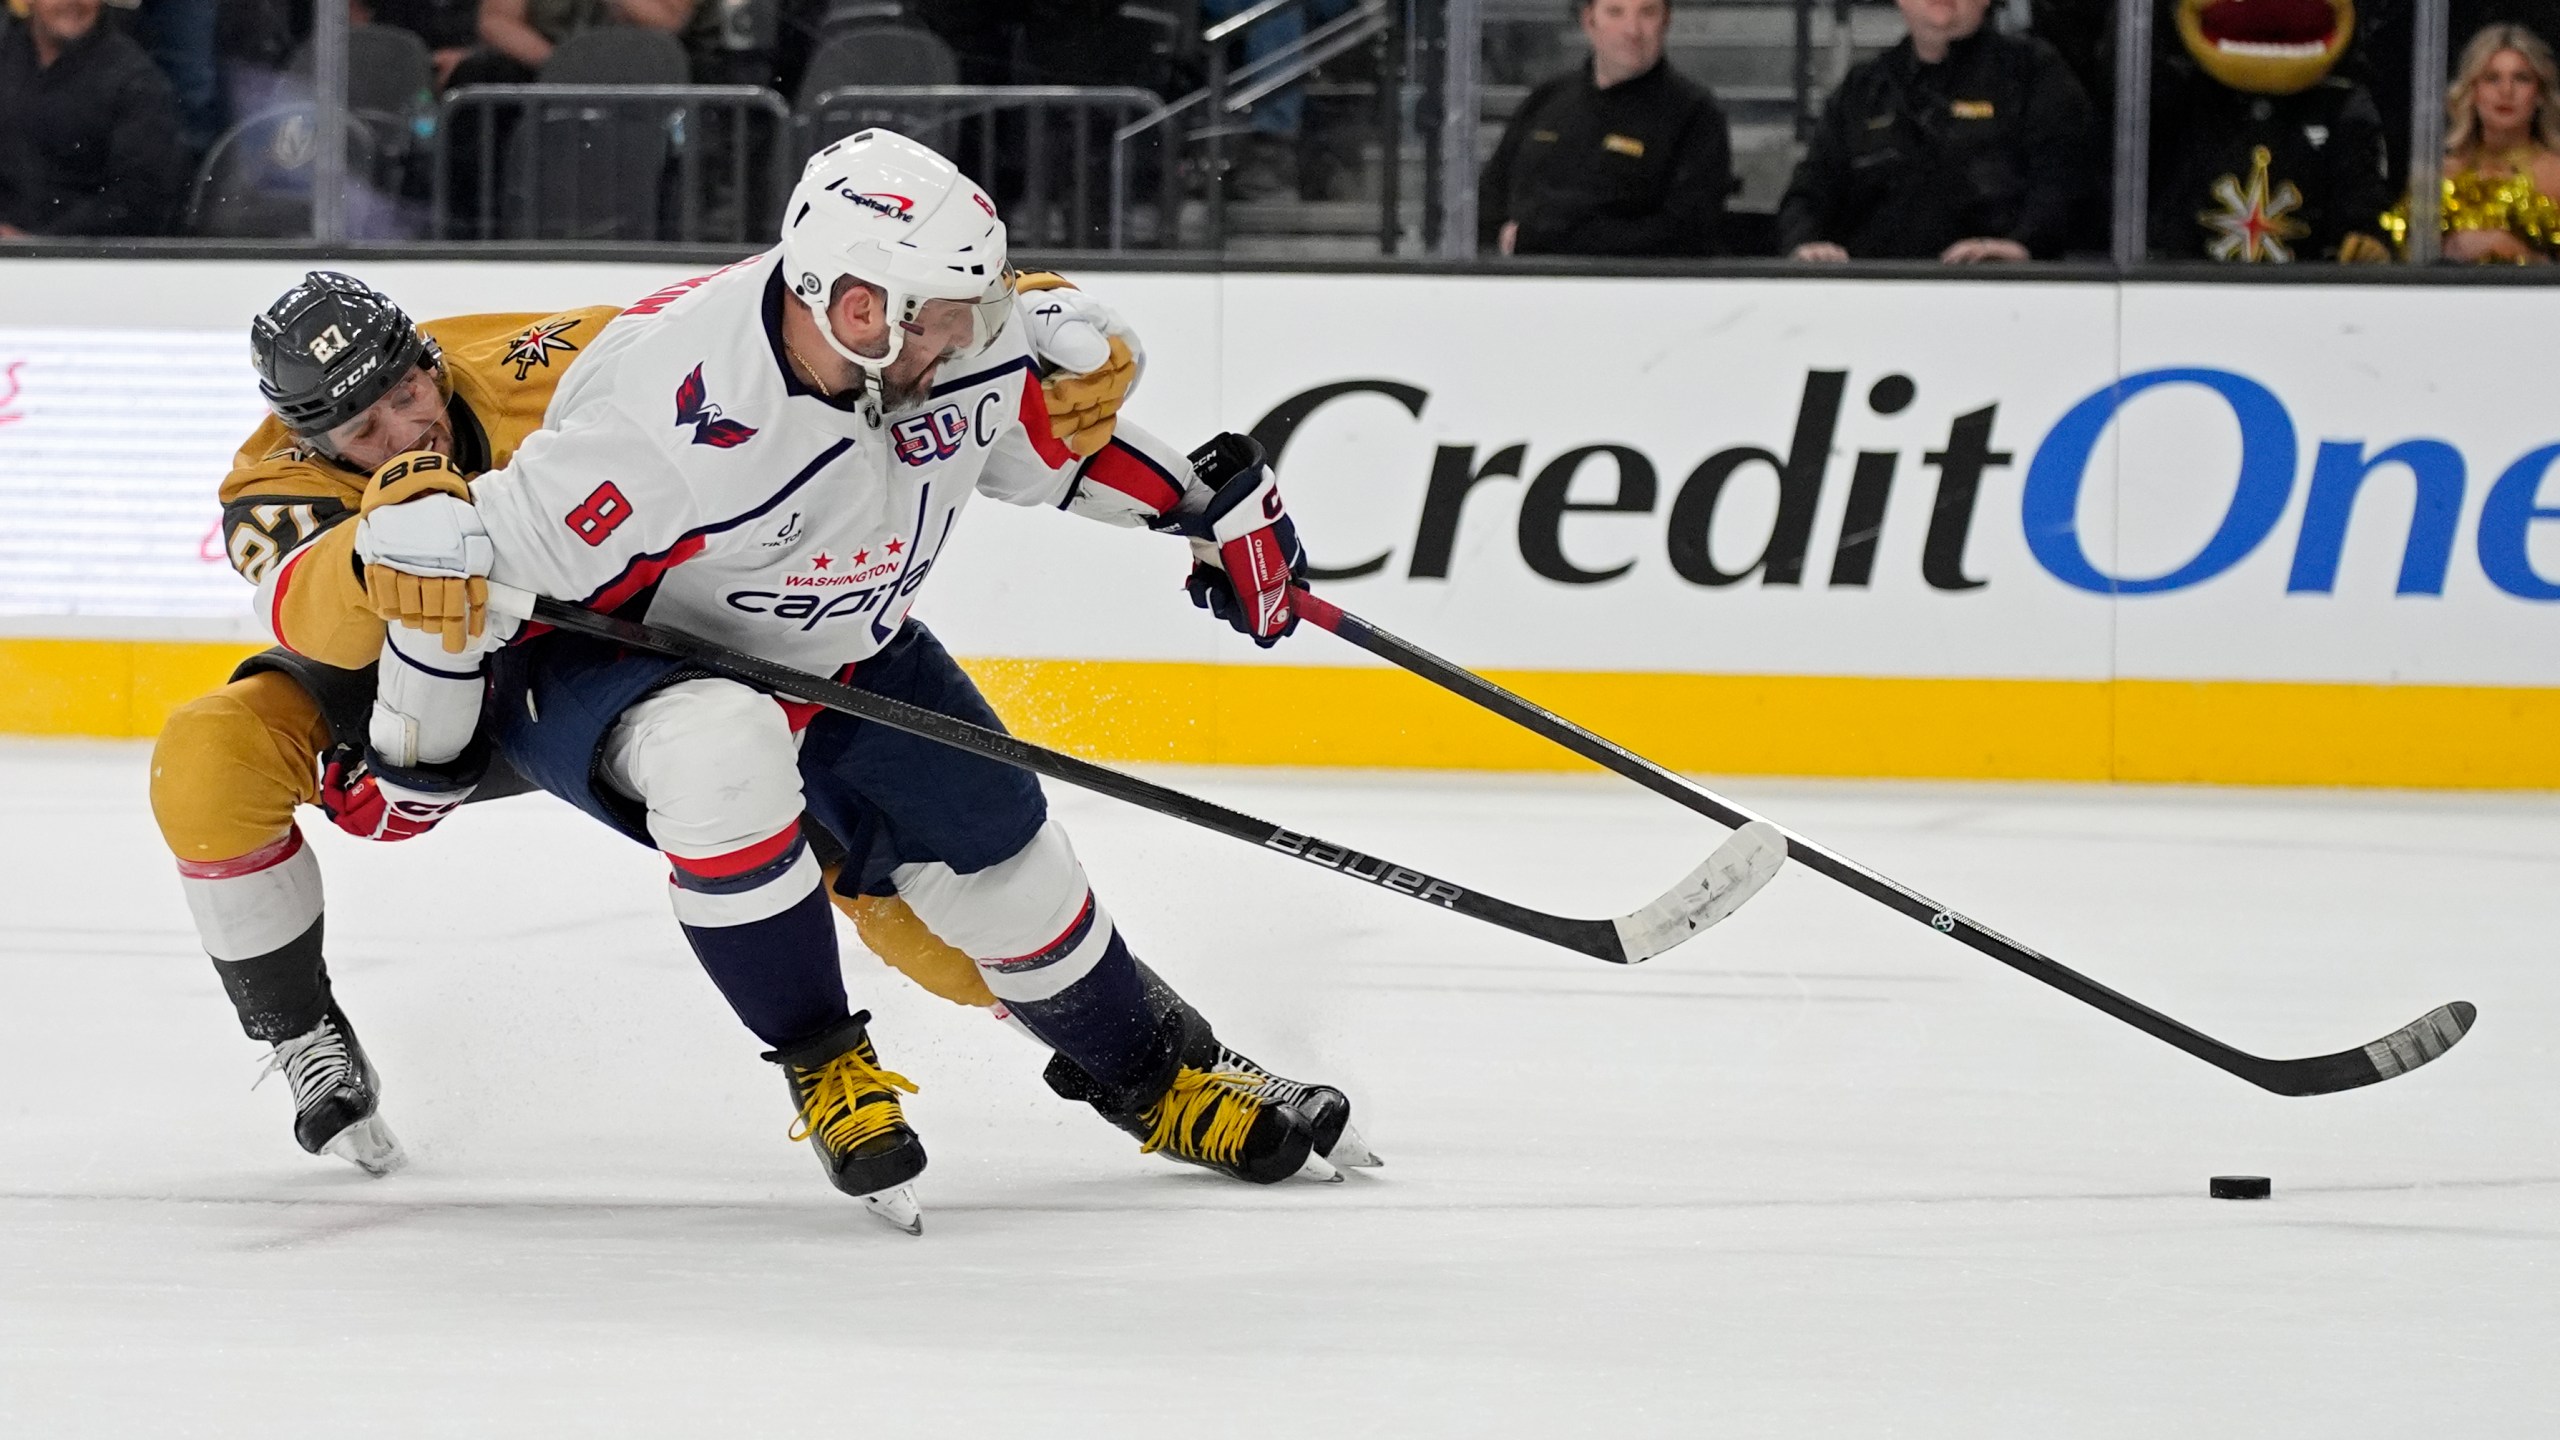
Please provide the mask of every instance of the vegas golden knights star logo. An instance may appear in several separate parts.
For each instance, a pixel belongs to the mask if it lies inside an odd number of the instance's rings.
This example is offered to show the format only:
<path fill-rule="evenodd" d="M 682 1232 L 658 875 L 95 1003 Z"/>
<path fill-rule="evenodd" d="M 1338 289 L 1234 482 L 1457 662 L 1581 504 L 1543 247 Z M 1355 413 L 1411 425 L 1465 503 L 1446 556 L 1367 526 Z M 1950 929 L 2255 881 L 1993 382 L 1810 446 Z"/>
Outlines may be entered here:
<path fill-rule="evenodd" d="M 512 341 L 501 362 L 515 365 L 514 380 L 524 381 L 533 367 L 550 368 L 552 354 L 574 352 L 579 348 L 564 337 L 582 321 L 572 318 L 550 320 L 529 327 Z"/>
<path fill-rule="evenodd" d="M 2206 248 L 2214 260 L 2259 263 L 2287 263 L 2295 258 L 2290 244 L 2307 236 L 2310 228 L 2292 214 L 2304 203 L 2300 190 L 2290 181 L 2271 185 L 2271 152 L 2266 146 L 2253 147 L 2250 173 L 2245 185 L 2234 175 L 2217 178 L 2211 190 L 2218 208 L 2199 212 L 2198 219 L 2213 235 Z"/>

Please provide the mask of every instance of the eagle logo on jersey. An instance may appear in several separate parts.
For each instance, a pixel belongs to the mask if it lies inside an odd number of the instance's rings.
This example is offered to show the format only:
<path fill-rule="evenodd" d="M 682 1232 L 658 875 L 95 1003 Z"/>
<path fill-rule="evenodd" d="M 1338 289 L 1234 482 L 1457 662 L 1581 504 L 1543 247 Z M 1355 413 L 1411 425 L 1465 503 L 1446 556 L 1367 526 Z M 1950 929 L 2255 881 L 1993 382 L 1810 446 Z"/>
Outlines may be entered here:
<path fill-rule="evenodd" d="M 532 367 L 550 368 L 552 353 L 569 353 L 577 351 L 578 346 L 565 339 L 566 334 L 582 322 L 578 318 L 552 319 L 533 325 L 512 340 L 500 362 L 515 365 L 514 379 L 520 382 L 526 380 Z"/>
<path fill-rule="evenodd" d="M 717 404 L 708 399 L 702 364 L 698 364 L 678 385 L 675 396 L 676 426 L 690 425 L 695 429 L 691 443 L 725 449 L 740 446 L 759 432 L 754 428 L 725 417 Z"/>

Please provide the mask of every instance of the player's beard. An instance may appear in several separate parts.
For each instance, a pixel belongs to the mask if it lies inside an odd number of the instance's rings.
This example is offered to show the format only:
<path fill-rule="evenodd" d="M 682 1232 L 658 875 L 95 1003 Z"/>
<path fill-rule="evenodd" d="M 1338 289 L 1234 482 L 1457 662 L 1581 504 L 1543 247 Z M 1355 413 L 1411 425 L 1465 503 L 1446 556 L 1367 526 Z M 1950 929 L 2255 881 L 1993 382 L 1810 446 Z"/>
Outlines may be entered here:
<path fill-rule="evenodd" d="M 930 393 L 929 383 L 922 375 L 903 380 L 884 374 L 881 383 L 882 406 L 885 413 L 898 414 L 920 406 Z"/>
<path fill-rule="evenodd" d="M 938 369 L 938 361 L 906 376 L 897 375 L 895 365 L 881 374 L 881 400 L 884 413 L 899 414 L 919 407 L 930 397 Z"/>
<path fill-rule="evenodd" d="M 911 371 L 905 370 L 916 351 L 906 352 L 880 372 L 881 403 L 884 413 L 897 414 L 919 407 L 929 398 L 944 357 L 937 356 Z"/>

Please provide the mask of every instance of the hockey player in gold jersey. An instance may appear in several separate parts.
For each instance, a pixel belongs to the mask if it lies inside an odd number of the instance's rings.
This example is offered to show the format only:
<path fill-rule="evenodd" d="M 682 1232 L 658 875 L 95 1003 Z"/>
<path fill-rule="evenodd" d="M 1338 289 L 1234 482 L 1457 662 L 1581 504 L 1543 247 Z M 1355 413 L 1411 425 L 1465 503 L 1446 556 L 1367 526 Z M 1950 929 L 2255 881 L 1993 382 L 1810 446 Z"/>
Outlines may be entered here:
<path fill-rule="evenodd" d="M 539 314 L 470 315 L 415 324 L 388 298 L 346 275 L 314 271 L 252 324 L 252 356 L 271 415 L 244 444 L 220 490 L 226 551 L 279 644 L 243 663 L 228 684 L 175 710 L 152 755 L 151 801 L 203 941 L 248 1036 L 272 1044 L 269 1071 L 283 1070 L 294 1095 L 296 1141 L 381 1174 L 399 1166 L 403 1154 L 378 1113 L 379 1082 L 332 991 L 324 953 L 320 869 L 294 818 L 298 807 L 318 806 L 341 828 L 370 839 L 402 840 L 425 832 L 465 798 L 493 798 L 528 788 L 475 752 L 429 775 L 366 766 L 363 755 L 386 633 L 354 550 L 355 520 L 371 509 L 437 490 L 467 497 L 468 479 L 503 464 L 540 425 L 560 377 L 617 311 L 608 306 Z M 1043 386 L 1059 438 L 1082 454 L 1102 446 L 1139 368 L 1135 340 L 1106 309 L 1068 300 L 1068 326 L 1050 325 L 1058 372 Z M 939 940 L 896 899 L 836 897 L 872 950 L 935 993 L 962 1004 L 994 1004 L 972 961 Z M 1054 276 L 1023 276 L 1024 291 L 1072 290 Z M 459 627 L 463 596 L 441 606 Z M 439 605 L 433 595 L 410 598 L 409 609 Z"/>

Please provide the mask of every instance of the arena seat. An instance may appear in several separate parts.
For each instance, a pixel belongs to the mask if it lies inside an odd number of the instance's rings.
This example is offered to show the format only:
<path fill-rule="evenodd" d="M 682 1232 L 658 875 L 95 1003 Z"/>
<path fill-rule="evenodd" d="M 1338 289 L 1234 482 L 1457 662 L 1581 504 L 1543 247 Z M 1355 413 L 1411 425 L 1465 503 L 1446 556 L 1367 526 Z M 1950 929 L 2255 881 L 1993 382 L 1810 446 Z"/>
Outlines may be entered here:
<path fill-rule="evenodd" d="M 224 238 L 292 238 L 309 236 L 317 129 L 316 107 L 307 103 L 281 106 L 253 115 L 218 137 L 199 167 L 190 188 L 181 230 L 187 235 Z M 406 229 L 396 204 L 385 195 L 386 167 L 376 136 L 378 122 L 349 124 L 346 131 L 347 233 L 351 239 L 400 239 Z"/>
<path fill-rule="evenodd" d="M 514 239 L 643 240 L 659 238 L 666 175 L 672 151 L 675 103 L 598 103 L 586 100 L 532 102 L 508 139 L 500 234 Z M 689 82 L 689 65 L 680 41 L 665 32 L 630 26 L 605 26 L 575 32 L 561 42 L 539 73 L 539 84 L 680 86 Z"/>
<path fill-rule="evenodd" d="M 538 73 L 542 83 L 591 85 L 598 84 L 678 85 L 689 82 L 691 70 L 681 41 L 666 32 L 636 26 L 602 26 L 576 31 L 560 42 Z"/>
<path fill-rule="evenodd" d="M 915 26 L 868 23 L 829 31 L 802 76 L 794 101 L 803 108 L 830 90 L 855 86 L 944 85 L 959 83 L 959 61 L 949 45 L 931 32 Z"/>

